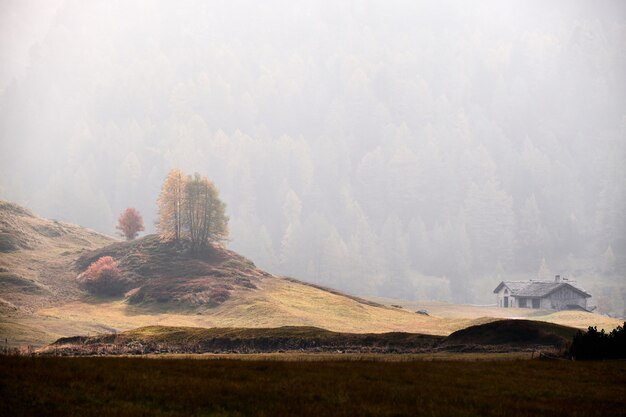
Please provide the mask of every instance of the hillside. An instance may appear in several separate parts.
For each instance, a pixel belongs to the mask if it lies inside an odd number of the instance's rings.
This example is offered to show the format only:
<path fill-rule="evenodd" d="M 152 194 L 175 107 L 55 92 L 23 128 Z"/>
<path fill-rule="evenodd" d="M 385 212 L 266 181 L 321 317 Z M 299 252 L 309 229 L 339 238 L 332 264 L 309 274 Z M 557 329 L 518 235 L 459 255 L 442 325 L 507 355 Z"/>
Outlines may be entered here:
<path fill-rule="evenodd" d="M 437 335 L 447 335 L 457 330 L 507 317 L 533 313 L 545 315 L 531 318 L 584 328 L 593 324 L 610 330 L 622 322 L 594 314 L 575 312 L 536 312 L 529 310 L 504 311 L 430 302 L 429 315 L 415 314 L 423 305 L 382 300 L 369 301 L 293 279 L 273 275 L 259 269 L 250 261 L 223 247 L 215 246 L 200 254 L 191 256 L 184 244 L 164 243 L 154 236 L 147 236 L 131 242 L 119 242 L 112 238 L 78 226 L 41 218 L 14 204 L 0 201 L 0 337 L 8 339 L 8 346 L 44 345 L 62 337 L 80 334 L 88 335 L 124 331 L 145 326 L 177 326 L 233 328 L 275 328 L 283 326 L 310 326 L 337 332 L 362 333 L 404 332 Z M 113 256 L 128 280 L 126 292 L 116 297 L 104 297 L 88 293 L 78 283 L 77 278 L 90 263 L 102 256 Z"/>
<path fill-rule="evenodd" d="M 63 303 L 80 297 L 82 292 L 76 283 L 73 262 L 85 251 L 103 246 L 115 242 L 113 238 L 76 225 L 40 218 L 21 206 L 0 200 L 0 311 L 4 313 L 19 311 L 31 313 L 42 307 Z"/>
<path fill-rule="evenodd" d="M 7 338 L 10 346 L 31 345 L 40 346 L 64 336 L 119 331 L 152 325 L 211 327 L 250 327 L 315 326 L 335 331 L 352 332 L 419 331 L 426 328 L 425 333 L 444 334 L 450 332 L 443 320 L 384 306 L 288 278 L 274 276 L 255 267 L 252 262 L 224 248 L 216 246 L 199 255 L 191 256 L 184 244 L 162 243 L 156 236 L 149 236 L 130 242 L 120 242 L 110 237 L 73 225 L 41 218 L 15 204 L 4 202 L 0 205 L 1 238 L 0 267 L 1 302 L 0 336 Z M 102 256 L 113 256 L 129 281 L 127 292 L 119 297 L 103 297 L 90 294 L 78 285 L 77 277 L 93 261 Z"/>

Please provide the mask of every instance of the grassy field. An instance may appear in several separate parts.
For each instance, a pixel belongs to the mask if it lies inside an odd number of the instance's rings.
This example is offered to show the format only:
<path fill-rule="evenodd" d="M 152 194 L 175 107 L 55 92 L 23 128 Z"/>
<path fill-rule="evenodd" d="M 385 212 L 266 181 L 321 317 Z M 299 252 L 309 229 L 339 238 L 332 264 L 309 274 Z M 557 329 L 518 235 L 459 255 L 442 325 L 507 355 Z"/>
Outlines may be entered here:
<path fill-rule="evenodd" d="M 481 306 L 465 304 L 456 304 L 439 301 L 409 301 L 378 297 L 366 297 L 370 300 L 385 305 L 395 304 L 408 311 L 427 310 L 430 315 L 442 319 L 450 329 L 457 330 L 472 325 L 485 323 L 496 319 L 511 318 L 523 318 L 547 322 L 582 329 L 592 326 L 609 331 L 622 324 L 623 320 L 583 311 L 566 311 L 541 310 L 526 308 L 500 308 L 493 306 Z"/>
<path fill-rule="evenodd" d="M 127 330 L 150 325 L 210 327 L 247 327 L 252 328 L 290 326 L 314 326 L 340 332 L 377 333 L 399 331 L 444 335 L 456 330 L 457 326 L 449 326 L 447 321 L 439 318 L 419 315 L 412 312 L 364 304 L 350 298 L 328 292 L 306 285 L 274 277 L 268 277 L 258 284 L 260 290 L 247 292 L 240 297 L 228 300 L 218 307 L 197 311 L 184 312 L 142 308 L 127 304 L 125 300 L 85 298 L 39 309 L 29 314 L 10 314 L 0 315 L 0 338 L 8 337 L 11 348 L 26 345 L 42 346 L 64 336 L 110 332 L 112 328 L 120 330 Z"/>
<path fill-rule="evenodd" d="M 583 362 L 520 360 L 498 361 L 423 361 L 401 362 L 327 360 L 323 361 L 214 360 L 119 358 L 56 358 L 0 357 L 0 416 L 98 416 L 102 415 L 199 416 L 508 416 L 626 416 L 626 362 Z"/>
<path fill-rule="evenodd" d="M 527 318 L 584 329 L 591 325 L 611 331 L 623 321 L 586 312 L 568 311 L 553 312 L 544 310 L 520 309 L 506 309 L 432 302 L 416 304 L 413 309 L 382 308 L 360 303 L 350 298 L 334 294 L 309 286 L 274 277 L 259 282 L 260 291 L 252 291 L 237 299 L 232 299 L 215 308 L 187 313 L 144 309 L 127 304 L 124 300 L 106 300 L 84 299 L 39 309 L 33 315 L 23 316 L 18 319 L 0 318 L 0 333 L 17 334 L 16 324 L 33 329 L 42 328 L 49 332 L 33 333 L 34 337 L 27 343 L 39 346 L 64 336 L 105 332 L 106 327 L 124 330 L 151 325 L 211 327 L 246 327 L 315 326 L 338 332 L 377 333 L 399 331 L 439 335 L 448 335 L 456 330 L 506 317 Z M 427 308 L 431 316 L 414 314 L 418 307 Z"/>

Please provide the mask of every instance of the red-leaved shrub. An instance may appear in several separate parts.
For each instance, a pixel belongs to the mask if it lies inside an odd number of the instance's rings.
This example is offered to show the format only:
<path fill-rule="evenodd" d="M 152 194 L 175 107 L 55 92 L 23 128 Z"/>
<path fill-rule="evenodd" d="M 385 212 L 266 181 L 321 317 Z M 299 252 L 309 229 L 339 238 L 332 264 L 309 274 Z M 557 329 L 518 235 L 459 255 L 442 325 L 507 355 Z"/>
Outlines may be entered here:
<path fill-rule="evenodd" d="M 93 262 L 83 274 L 79 277 L 84 287 L 89 291 L 95 294 L 106 295 L 118 295 L 124 291 L 127 281 L 119 270 L 117 262 L 110 256 L 104 256 Z"/>

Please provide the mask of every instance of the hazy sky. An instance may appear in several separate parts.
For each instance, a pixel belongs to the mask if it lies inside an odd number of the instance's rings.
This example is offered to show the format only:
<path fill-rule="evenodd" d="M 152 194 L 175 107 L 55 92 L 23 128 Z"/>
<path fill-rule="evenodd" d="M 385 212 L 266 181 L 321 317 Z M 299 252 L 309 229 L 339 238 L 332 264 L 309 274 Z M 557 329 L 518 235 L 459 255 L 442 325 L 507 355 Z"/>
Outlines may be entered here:
<path fill-rule="evenodd" d="M 530 277 L 560 273 L 577 277 L 623 306 L 626 257 L 626 1 L 329 1 L 325 2 L 83 1 L 1 1 L 0 6 L 0 197 L 26 205 L 40 214 L 114 234 L 116 218 L 125 207 L 136 206 L 143 214 L 150 233 L 157 217 L 156 200 L 164 177 L 172 167 L 209 176 L 219 188 L 231 219 L 231 246 L 267 269 L 356 292 L 479 301 L 487 299 L 493 282 L 504 277 Z"/>

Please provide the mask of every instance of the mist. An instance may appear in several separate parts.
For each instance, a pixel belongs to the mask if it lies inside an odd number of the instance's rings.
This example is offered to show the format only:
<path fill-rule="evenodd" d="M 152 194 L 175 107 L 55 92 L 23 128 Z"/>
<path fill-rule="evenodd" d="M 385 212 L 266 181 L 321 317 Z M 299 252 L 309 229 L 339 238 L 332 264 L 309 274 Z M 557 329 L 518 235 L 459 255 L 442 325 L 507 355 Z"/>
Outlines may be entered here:
<path fill-rule="evenodd" d="M 147 233 L 154 232 L 159 191 L 168 171 L 174 167 L 208 176 L 217 185 L 230 217 L 230 247 L 272 273 L 287 275 L 354 293 L 391 297 L 491 303 L 493 289 L 503 279 L 548 279 L 559 273 L 583 283 L 603 310 L 623 314 L 626 298 L 626 3 L 620 1 L 567 1 L 232 2 L 111 1 L 3 2 L 0 11 L 0 198 L 23 204 L 38 214 L 114 234 L 117 217 L 126 207 L 135 207 L 145 216 Z"/>

